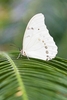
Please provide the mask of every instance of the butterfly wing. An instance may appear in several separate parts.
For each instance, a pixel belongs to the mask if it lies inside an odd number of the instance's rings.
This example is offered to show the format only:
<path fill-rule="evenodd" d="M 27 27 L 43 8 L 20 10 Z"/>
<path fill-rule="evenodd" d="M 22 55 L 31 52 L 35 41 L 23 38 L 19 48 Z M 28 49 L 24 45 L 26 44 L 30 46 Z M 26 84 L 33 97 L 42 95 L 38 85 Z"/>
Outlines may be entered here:
<path fill-rule="evenodd" d="M 36 14 L 36 15 L 32 17 L 28 24 L 24 35 L 23 42 L 23 54 L 24 56 L 24 51 L 28 57 L 36 58 L 44 60 L 50 60 L 56 56 L 57 52 L 57 47 L 53 39 L 50 35 L 48 30 L 47 29 L 46 25 L 44 23 L 44 19 L 45 19 L 43 14 L 39 13 L 41 14 Z"/>

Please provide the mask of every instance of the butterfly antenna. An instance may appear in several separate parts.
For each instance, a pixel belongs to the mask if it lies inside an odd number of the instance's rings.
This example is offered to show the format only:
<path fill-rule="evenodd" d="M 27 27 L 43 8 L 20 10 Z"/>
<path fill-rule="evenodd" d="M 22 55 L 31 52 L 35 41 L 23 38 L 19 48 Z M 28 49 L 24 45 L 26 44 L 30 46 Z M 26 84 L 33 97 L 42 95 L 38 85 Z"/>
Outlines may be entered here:
<path fill-rule="evenodd" d="M 18 49 L 18 51 L 20 51 L 20 47 L 19 49 L 15 44 L 10 44 L 10 46 L 12 46 Z"/>
<path fill-rule="evenodd" d="M 15 44 L 10 44 L 10 46 L 12 46 L 18 49 L 18 51 L 20 51 L 20 47 L 19 49 Z M 21 54 L 20 52 L 17 58 L 18 60 L 19 58 L 21 55 Z"/>

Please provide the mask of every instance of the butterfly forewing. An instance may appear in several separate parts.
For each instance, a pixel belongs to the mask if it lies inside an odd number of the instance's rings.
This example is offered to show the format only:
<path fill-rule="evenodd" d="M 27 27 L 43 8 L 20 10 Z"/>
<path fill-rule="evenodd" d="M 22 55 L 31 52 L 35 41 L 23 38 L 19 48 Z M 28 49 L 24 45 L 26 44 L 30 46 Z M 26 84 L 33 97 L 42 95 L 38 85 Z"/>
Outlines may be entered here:
<path fill-rule="evenodd" d="M 41 14 L 37 14 L 33 17 L 31 19 L 28 24 L 24 35 L 23 42 L 23 52 L 25 52 L 25 54 L 29 57 L 36 58 L 44 60 L 50 60 L 56 56 L 57 52 L 57 47 L 53 39 L 50 35 L 48 30 L 45 24 L 44 23 L 44 19 L 45 19 L 43 14 L 39 13 Z"/>

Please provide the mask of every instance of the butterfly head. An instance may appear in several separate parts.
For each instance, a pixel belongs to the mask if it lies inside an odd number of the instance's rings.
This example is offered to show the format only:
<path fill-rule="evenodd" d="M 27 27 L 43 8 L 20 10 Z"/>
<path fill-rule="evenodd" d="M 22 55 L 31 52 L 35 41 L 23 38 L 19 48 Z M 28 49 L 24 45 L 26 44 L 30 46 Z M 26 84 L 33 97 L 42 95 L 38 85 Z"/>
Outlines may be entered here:
<path fill-rule="evenodd" d="M 22 50 L 20 51 L 21 55 L 27 56 L 26 55 L 25 51 Z"/>

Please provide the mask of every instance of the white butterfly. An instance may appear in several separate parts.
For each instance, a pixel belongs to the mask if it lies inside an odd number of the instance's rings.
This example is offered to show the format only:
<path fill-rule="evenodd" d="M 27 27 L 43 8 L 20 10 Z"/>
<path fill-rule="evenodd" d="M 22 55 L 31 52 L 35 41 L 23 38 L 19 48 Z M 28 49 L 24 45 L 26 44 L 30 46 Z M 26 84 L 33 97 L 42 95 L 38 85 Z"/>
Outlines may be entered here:
<path fill-rule="evenodd" d="M 53 39 L 50 35 L 48 30 L 45 24 L 44 23 L 44 19 L 45 19 L 43 14 L 41 13 L 37 14 L 36 15 L 32 17 L 27 26 L 26 29 L 23 40 L 23 48 L 20 52 L 21 54 L 28 57 L 40 59 L 45 60 L 51 60 L 53 57 L 54 59 L 57 53 L 57 47 Z"/>

